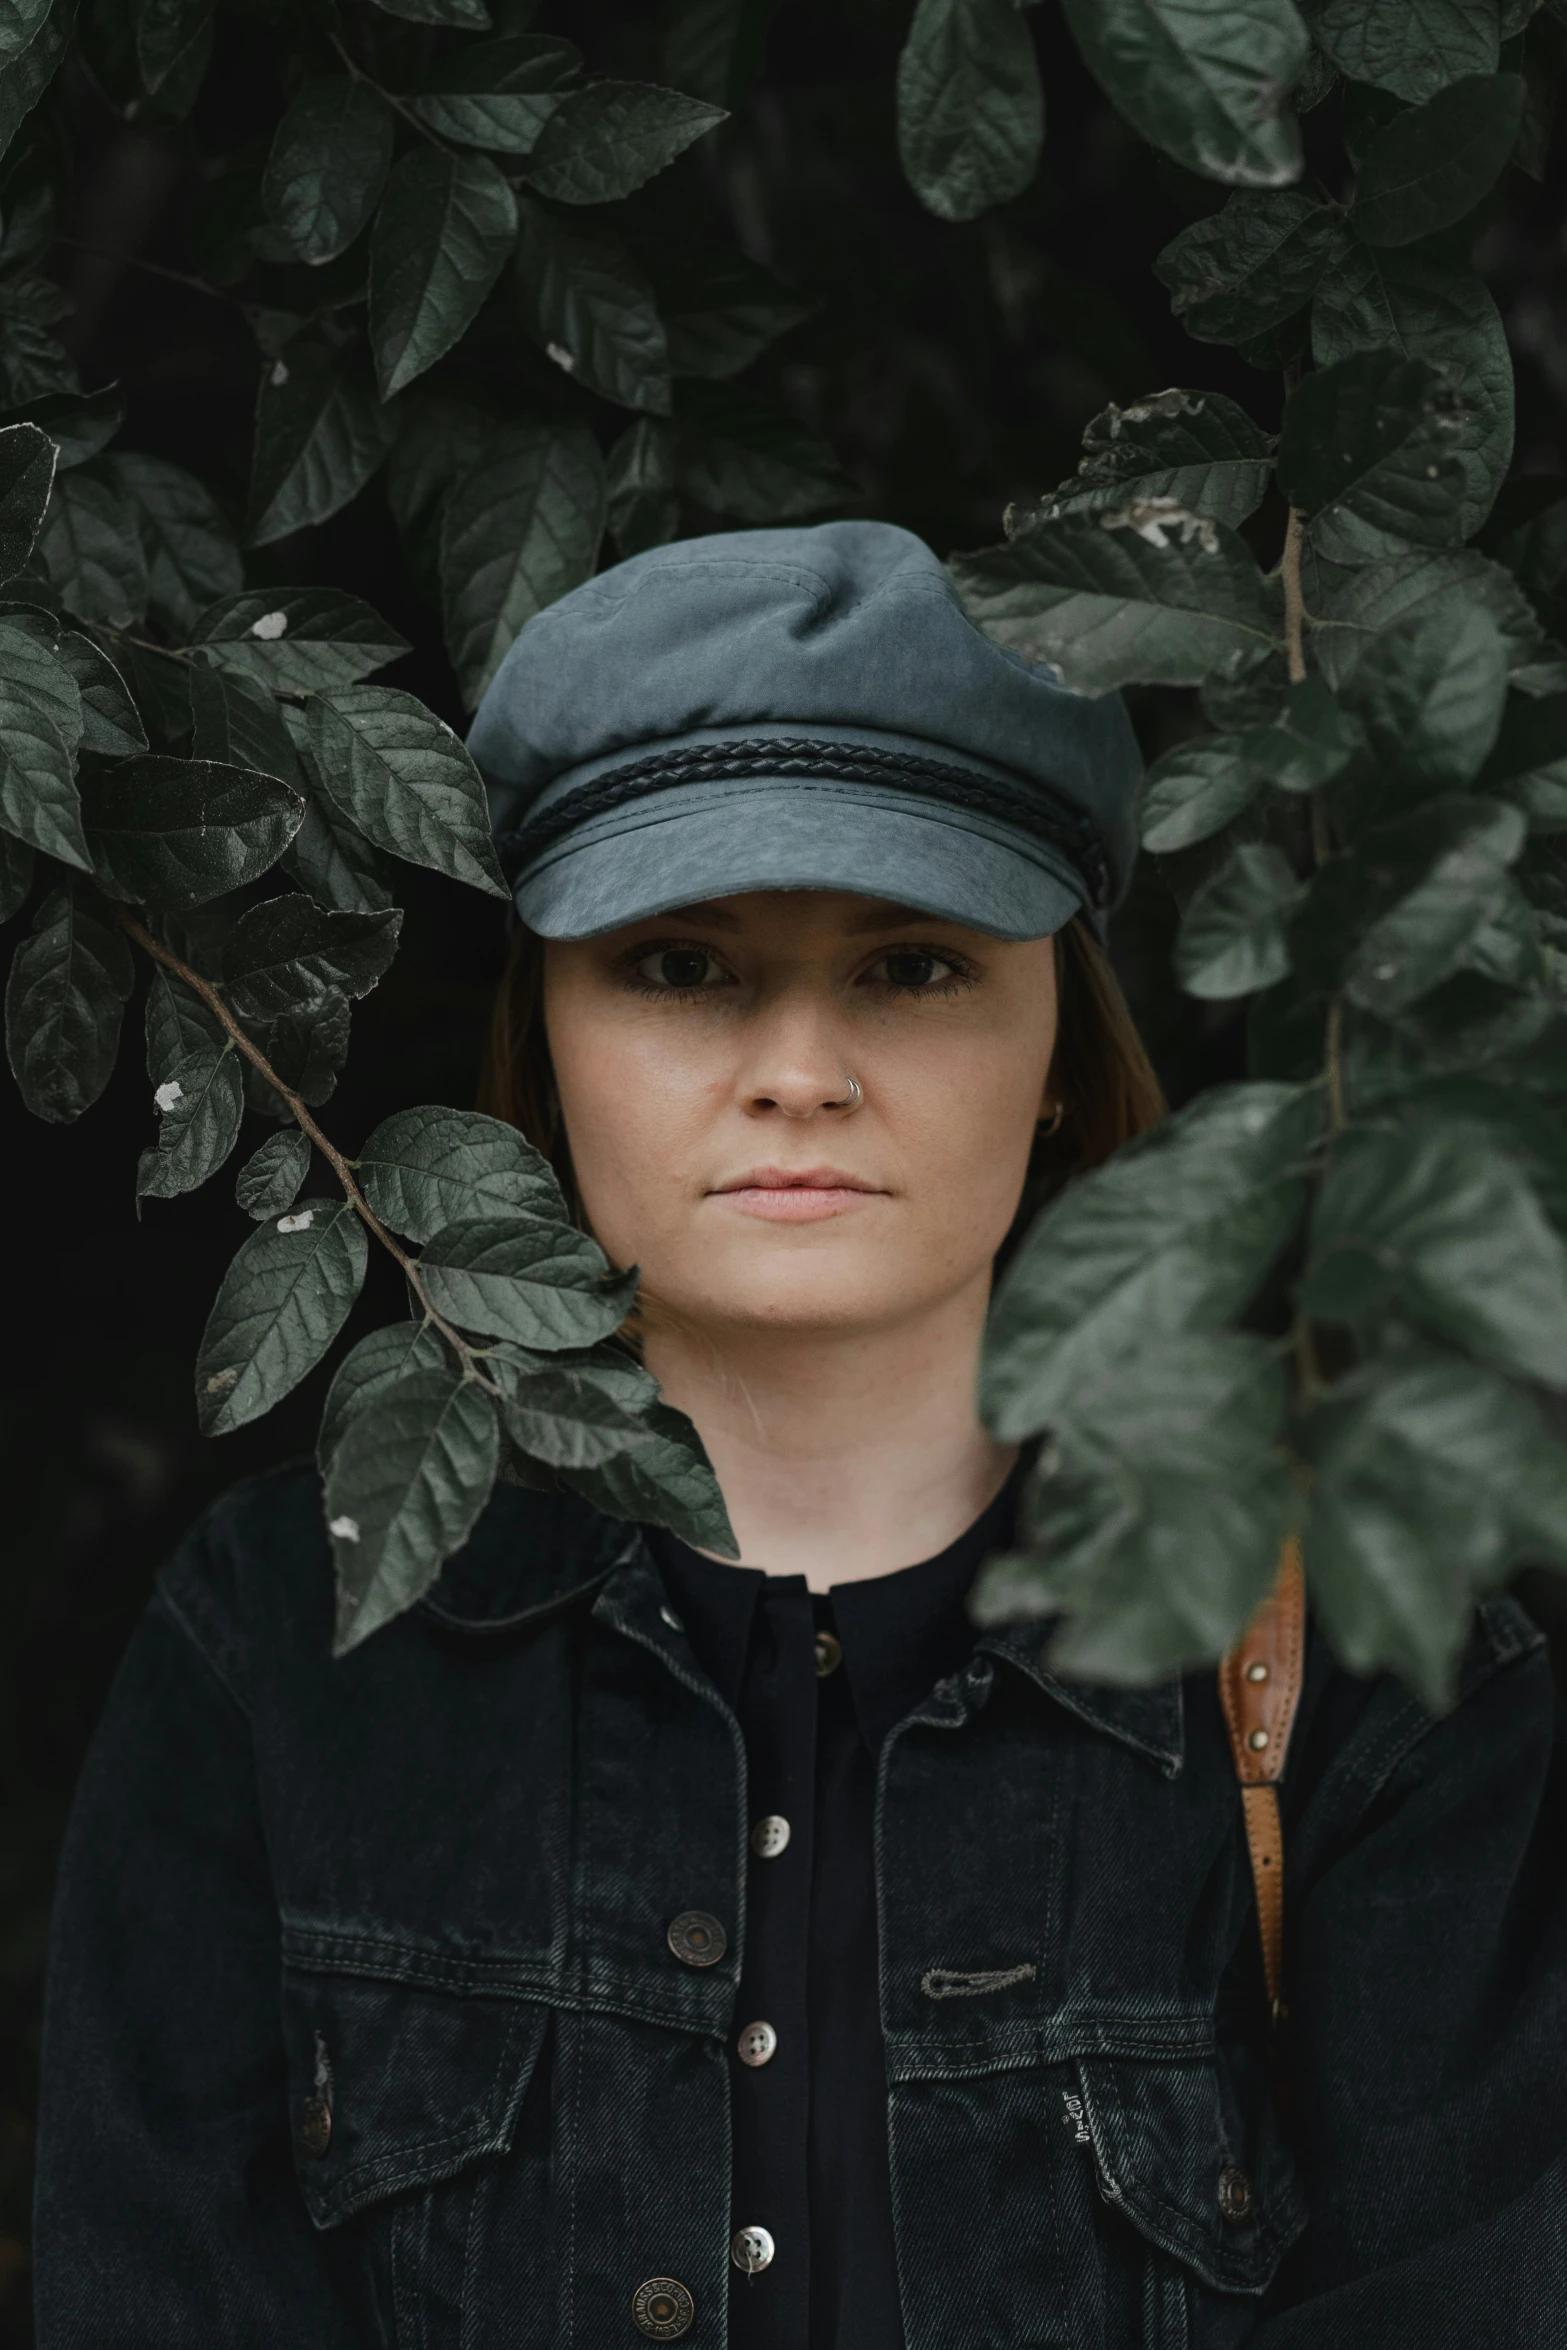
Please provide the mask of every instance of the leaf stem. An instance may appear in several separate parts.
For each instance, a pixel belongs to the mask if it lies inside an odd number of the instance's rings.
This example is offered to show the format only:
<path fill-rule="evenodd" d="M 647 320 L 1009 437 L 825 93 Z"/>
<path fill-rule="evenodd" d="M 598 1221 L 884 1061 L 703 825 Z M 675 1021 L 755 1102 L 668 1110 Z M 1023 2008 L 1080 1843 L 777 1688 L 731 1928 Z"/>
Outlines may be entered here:
<path fill-rule="evenodd" d="M 426 141 L 449 155 L 455 152 L 448 142 L 421 120 L 398 94 L 386 88 L 355 59 L 337 32 L 329 29 L 327 37 L 353 79 L 363 83 L 406 120 Z"/>
<path fill-rule="evenodd" d="M 416 1263 L 373 1212 L 354 1176 L 351 1163 L 325 1134 L 300 1096 L 284 1084 L 261 1051 L 236 1020 L 215 987 L 160 942 L 128 908 L 118 906 L 113 910 L 121 928 L 147 955 L 186 985 L 206 1004 L 234 1044 L 287 1105 L 292 1118 L 332 1167 L 350 1204 L 370 1232 L 395 1259 L 418 1298 L 426 1316 L 458 1354 L 465 1375 L 499 1397 L 500 1391 L 479 1369 L 477 1352 L 431 1304 Z"/>
<path fill-rule="evenodd" d="M 237 309 L 248 316 L 258 307 L 201 278 L 117 249 L 103 247 L 56 231 L 52 241 L 81 253 L 164 279 Z"/>
<path fill-rule="evenodd" d="M 1336 1135 L 1343 1132 L 1347 1123 L 1344 1094 L 1341 1050 L 1343 1001 L 1341 995 L 1335 994 L 1330 1001 L 1327 1014 L 1325 1042 L 1325 1071 L 1327 1083 L 1331 1132 Z"/>
<path fill-rule="evenodd" d="M 1304 682 L 1307 674 L 1303 647 L 1305 618 L 1301 576 L 1303 529 L 1301 514 L 1292 506 L 1289 513 L 1280 567 L 1285 609 L 1285 633 L 1288 674 L 1291 685 Z"/>

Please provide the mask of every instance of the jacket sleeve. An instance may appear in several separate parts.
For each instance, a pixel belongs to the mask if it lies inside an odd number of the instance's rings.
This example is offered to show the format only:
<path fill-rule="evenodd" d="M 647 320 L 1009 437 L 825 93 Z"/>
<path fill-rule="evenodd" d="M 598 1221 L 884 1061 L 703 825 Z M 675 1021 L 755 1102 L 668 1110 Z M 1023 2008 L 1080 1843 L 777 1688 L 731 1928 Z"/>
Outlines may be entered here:
<path fill-rule="evenodd" d="M 87 1761 L 69 1825 L 52 1931 L 43 2054 L 36 2224 L 36 2289 L 39 2350 L 279 2350 L 339 2350 L 353 2339 L 323 2240 L 314 2233 L 293 2180 L 279 2012 L 279 1933 L 245 1711 L 222 1666 L 160 1591 L 131 1641 Z M 178 1563 L 197 1589 L 204 1532 L 199 1528 Z"/>
<path fill-rule="evenodd" d="M 1279 2281 L 1281 2308 L 1249 2337 L 1248 2350 L 1462 2350 L 1484 2341 L 1517 2350 L 1558 2350 L 1567 2334 L 1567 1793 L 1557 1701 L 1540 1639 L 1509 1602 L 1486 1610 L 1458 1706 L 1439 1722 L 1396 1692 L 1373 1706 L 1308 1803 L 1285 1880 L 1300 1887 L 1285 1926 L 1290 1978 L 1289 2120 L 1311 2212 L 1306 2232 Z"/>

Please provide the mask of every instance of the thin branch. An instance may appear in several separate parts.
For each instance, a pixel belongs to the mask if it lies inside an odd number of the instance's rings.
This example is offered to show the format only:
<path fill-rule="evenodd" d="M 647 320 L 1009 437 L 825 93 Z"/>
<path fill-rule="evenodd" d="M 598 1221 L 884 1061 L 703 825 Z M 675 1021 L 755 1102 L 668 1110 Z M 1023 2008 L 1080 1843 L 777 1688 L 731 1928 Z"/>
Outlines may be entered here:
<path fill-rule="evenodd" d="M 1322 1387 L 1323 1379 L 1312 1325 L 1304 1315 L 1296 1315 L 1291 1334 L 1301 1401 L 1309 1404 Z"/>
<path fill-rule="evenodd" d="M 156 276 L 240 310 L 248 316 L 257 306 L 200 278 L 126 252 L 100 246 L 57 232 L 52 241 L 82 253 Z"/>
<path fill-rule="evenodd" d="M 1336 1135 L 1344 1130 L 1347 1122 L 1346 1116 L 1341 1053 L 1343 998 L 1335 993 L 1329 1004 L 1326 1023 L 1325 1048 L 1325 1070 L 1328 1092 L 1331 1131 Z"/>
<path fill-rule="evenodd" d="M 1303 529 L 1300 513 L 1291 506 L 1280 566 L 1284 598 L 1286 648 L 1290 684 L 1302 683 L 1307 675 L 1303 646 L 1305 620 L 1301 576 Z"/>
<path fill-rule="evenodd" d="M 113 637 L 116 641 L 130 644 L 159 656 L 179 661 L 188 661 L 193 657 L 190 648 L 161 645 L 130 630 L 118 627 L 100 619 L 89 623 L 95 631 Z"/>
<path fill-rule="evenodd" d="M 449 155 L 455 152 L 448 142 L 421 120 L 398 94 L 386 88 L 359 64 L 336 31 L 328 29 L 327 36 L 352 78 L 372 90 L 388 105 L 400 114 L 428 142 Z"/>
<path fill-rule="evenodd" d="M 385 1247 L 399 1265 L 419 1299 L 426 1317 L 455 1349 L 466 1373 L 494 1394 L 501 1392 L 479 1371 L 476 1352 L 450 1323 L 434 1308 L 423 1285 L 416 1260 L 411 1258 L 372 1210 L 356 1180 L 350 1162 L 327 1137 L 300 1096 L 284 1084 L 261 1051 L 234 1018 L 216 988 L 157 940 L 127 907 L 114 908 L 121 929 L 153 960 L 171 973 L 198 996 L 219 1021 L 229 1038 L 287 1105 L 293 1119 L 332 1167 L 350 1204 L 371 1234 Z"/>

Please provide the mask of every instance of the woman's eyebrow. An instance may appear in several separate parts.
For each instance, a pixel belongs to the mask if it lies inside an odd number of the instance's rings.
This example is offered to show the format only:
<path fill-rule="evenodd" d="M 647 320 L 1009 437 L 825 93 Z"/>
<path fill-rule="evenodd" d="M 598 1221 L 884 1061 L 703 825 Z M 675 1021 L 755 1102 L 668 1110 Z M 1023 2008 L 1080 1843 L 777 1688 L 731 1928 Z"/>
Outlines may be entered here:
<path fill-rule="evenodd" d="M 848 925 L 848 935 L 856 936 L 908 927 L 913 924 L 935 924 L 940 927 L 962 927 L 948 924 L 944 918 L 905 907 L 891 906 L 871 912 Z"/>

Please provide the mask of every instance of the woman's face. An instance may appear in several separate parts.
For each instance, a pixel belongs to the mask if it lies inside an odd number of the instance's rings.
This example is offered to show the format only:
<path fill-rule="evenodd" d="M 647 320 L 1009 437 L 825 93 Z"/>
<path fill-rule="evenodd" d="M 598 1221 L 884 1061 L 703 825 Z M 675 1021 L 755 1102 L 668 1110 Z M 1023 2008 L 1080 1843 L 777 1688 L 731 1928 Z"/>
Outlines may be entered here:
<path fill-rule="evenodd" d="M 987 1280 L 1018 1203 L 1035 1128 L 1041 1115 L 1058 1018 L 1052 941 L 1011 943 L 855 894 L 803 891 L 738 894 L 578 942 L 546 942 L 544 1012 L 575 1173 L 590 1226 L 617 1264 L 640 1263 L 649 1297 L 696 1327 L 839 1331 L 893 1326 Z"/>

